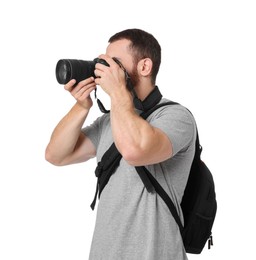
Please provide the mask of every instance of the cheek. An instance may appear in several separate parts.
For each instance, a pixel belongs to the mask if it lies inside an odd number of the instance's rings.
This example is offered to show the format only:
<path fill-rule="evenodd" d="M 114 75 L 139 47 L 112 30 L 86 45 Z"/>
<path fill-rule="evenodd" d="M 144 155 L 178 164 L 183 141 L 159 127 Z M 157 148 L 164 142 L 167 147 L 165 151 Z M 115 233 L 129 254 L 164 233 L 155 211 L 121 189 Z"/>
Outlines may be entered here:
<path fill-rule="evenodd" d="M 132 56 L 128 55 L 125 57 L 123 57 L 122 62 L 123 65 L 127 71 L 128 72 L 132 72 L 137 71 L 137 65 L 139 64 L 135 64 L 133 59 Z"/>
<path fill-rule="evenodd" d="M 132 75 L 136 74 L 134 75 L 138 74 L 137 66 L 135 65 L 133 64 L 135 63 L 130 62 L 129 65 L 128 63 L 126 67 L 125 67 L 127 71 L 129 74 L 134 74 Z"/>

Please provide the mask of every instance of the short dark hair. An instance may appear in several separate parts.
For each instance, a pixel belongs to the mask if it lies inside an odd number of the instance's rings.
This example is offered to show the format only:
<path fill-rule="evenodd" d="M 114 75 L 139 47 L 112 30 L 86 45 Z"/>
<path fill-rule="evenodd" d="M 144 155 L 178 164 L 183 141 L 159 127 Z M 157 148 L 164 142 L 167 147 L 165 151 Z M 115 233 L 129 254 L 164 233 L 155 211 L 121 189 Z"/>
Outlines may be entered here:
<path fill-rule="evenodd" d="M 130 48 L 133 54 L 134 63 L 136 64 L 142 59 L 146 58 L 150 58 L 151 59 L 153 63 L 151 79 L 152 83 L 155 84 L 157 74 L 158 74 L 159 69 L 161 61 L 161 47 L 160 45 L 153 35 L 143 30 L 139 29 L 127 29 L 117 33 L 110 37 L 109 42 L 110 43 L 112 43 L 118 40 L 126 39 L 131 41 Z"/>

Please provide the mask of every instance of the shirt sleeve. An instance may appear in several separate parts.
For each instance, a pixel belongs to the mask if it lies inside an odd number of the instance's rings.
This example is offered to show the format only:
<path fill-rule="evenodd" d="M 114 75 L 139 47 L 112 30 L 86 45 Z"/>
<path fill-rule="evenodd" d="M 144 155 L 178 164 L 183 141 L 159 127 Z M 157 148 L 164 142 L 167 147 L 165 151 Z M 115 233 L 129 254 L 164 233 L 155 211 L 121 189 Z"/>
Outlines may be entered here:
<path fill-rule="evenodd" d="M 82 127 L 82 132 L 91 140 L 97 150 L 98 147 L 101 133 L 101 121 L 102 121 L 101 117 L 99 117 L 91 124 L 90 125 L 83 128 Z"/>
<path fill-rule="evenodd" d="M 191 113 L 184 107 L 180 105 L 174 105 L 168 106 L 162 108 L 155 112 L 149 120 L 150 124 L 154 127 L 161 129 L 168 137 L 172 145 L 173 151 L 173 156 L 179 152 L 186 149 L 190 146 L 194 139 L 195 133 L 195 122 L 193 117 Z"/>

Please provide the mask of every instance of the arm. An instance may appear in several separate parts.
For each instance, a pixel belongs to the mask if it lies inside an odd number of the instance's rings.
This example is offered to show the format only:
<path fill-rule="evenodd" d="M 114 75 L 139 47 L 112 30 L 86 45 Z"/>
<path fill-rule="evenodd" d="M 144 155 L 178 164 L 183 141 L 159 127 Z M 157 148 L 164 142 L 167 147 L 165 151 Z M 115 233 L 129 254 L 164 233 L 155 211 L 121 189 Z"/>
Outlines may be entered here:
<path fill-rule="evenodd" d="M 152 126 L 145 120 L 136 114 L 134 110 L 132 99 L 129 92 L 128 92 L 125 87 L 111 96 L 111 119 L 112 131 L 116 146 L 127 162 L 134 166 L 146 165 L 158 163 L 164 161 L 172 156 L 172 145 L 166 134 L 159 129 Z"/>
<path fill-rule="evenodd" d="M 90 97 L 90 93 L 95 89 L 95 83 L 93 78 L 90 78 L 80 82 L 74 88 L 75 81 L 73 80 L 68 83 L 65 87 L 66 91 L 67 90 L 74 96 L 77 101 L 76 103 L 68 113 L 58 124 L 55 128 L 51 136 L 50 141 L 46 148 L 45 155 L 46 160 L 53 164 L 58 166 L 81 162 L 89 159 L 95 156 L 96 152 L 94 145 L 92 143 L 81 131 L 82 126 L 87 117 L 87 116 L 92 105 L 92 101 Z"/>

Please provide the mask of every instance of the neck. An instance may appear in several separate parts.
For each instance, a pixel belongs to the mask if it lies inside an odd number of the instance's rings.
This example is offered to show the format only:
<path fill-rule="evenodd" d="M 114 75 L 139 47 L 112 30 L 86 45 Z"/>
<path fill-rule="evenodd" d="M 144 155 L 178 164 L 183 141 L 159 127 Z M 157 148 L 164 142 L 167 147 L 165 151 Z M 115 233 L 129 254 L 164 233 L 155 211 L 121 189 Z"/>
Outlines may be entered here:
<path fill-rule="evenodd" d="M 152 92 L 155 87 L 156 86 L 150 85 L 151 86 L 147 86 L 139 85 L 141 86 L 137 87 L 134 88 L 138 97 L 141 101 L 145 100 L 146 97 Z"/>
<path fill-rule="evenodd" d="M 150 109 L 160 102 L 160 101 L 162 97 L 161 93 L 156 85 L 154 88 L 148 91 L 144 91 L 143 94 L 143 96 L 142 95 L 138 96 L 135 89 L 134 104 L 135 108 L 139 110 L 146 111 L 149 109 Z M 143 100 L 141 97 L 144 97 Z"/>

